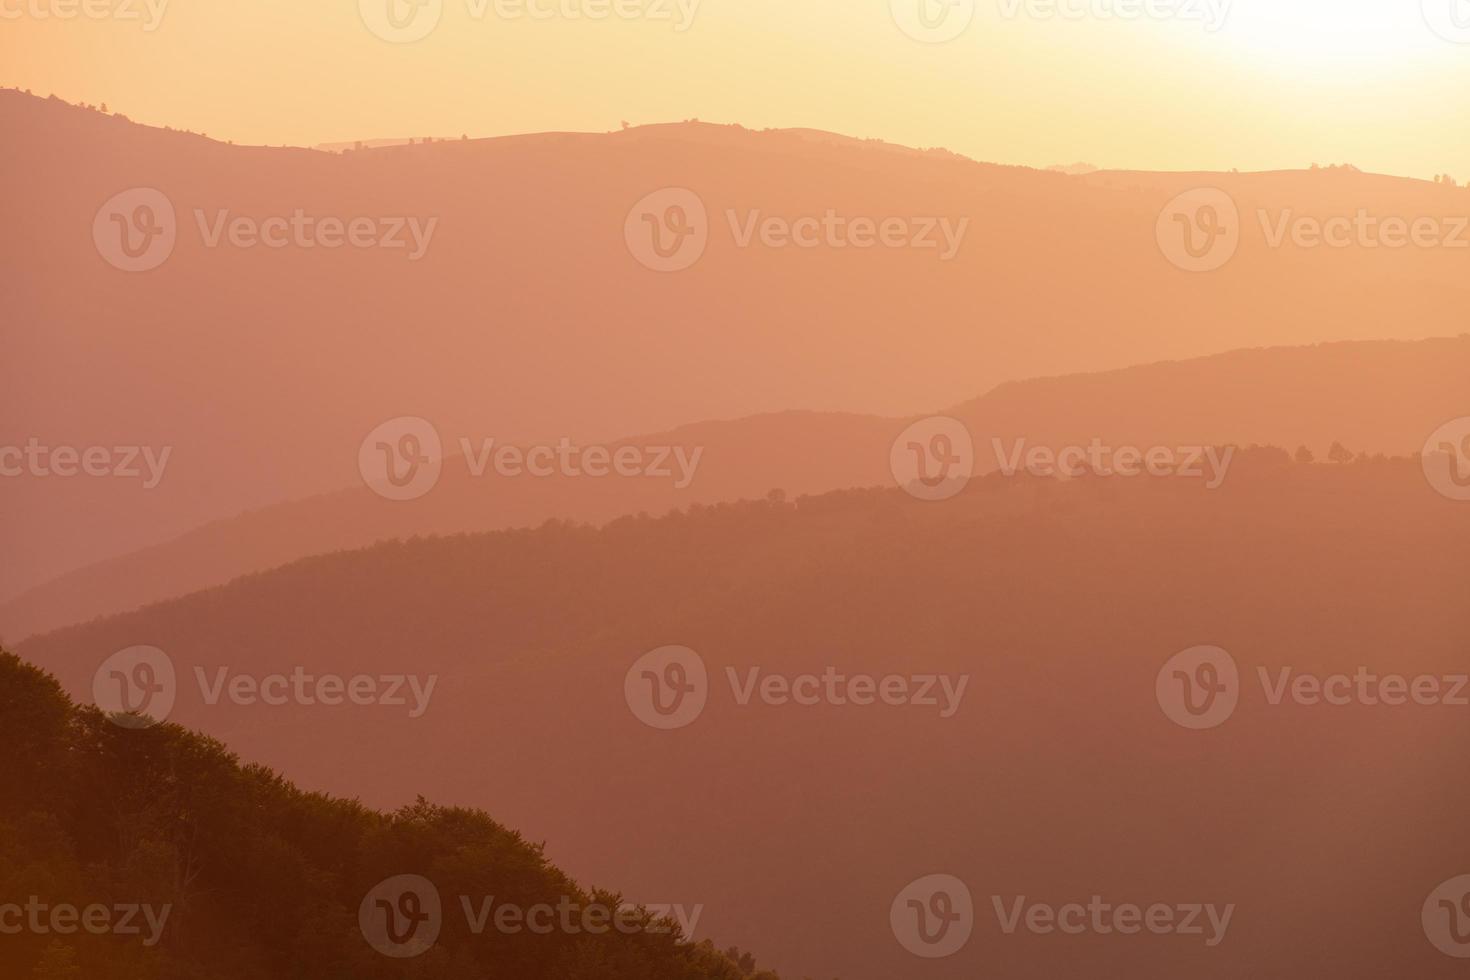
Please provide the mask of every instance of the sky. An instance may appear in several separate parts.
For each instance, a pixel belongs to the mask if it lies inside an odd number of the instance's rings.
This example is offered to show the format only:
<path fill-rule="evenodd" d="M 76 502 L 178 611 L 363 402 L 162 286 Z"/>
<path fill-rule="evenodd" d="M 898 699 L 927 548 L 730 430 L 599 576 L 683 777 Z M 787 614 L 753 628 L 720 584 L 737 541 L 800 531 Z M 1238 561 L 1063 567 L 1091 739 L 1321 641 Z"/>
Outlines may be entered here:
<path fill-rule="evenodd" d="M 1470 0 L 0 0 L 0 84 L 108 107 L 146 124 L 174 126 L 241 143 L 306 145 L 359 139 L 610 130 L 619 126 L 696 118 L 753 127 L 808 127 L 922 147 L 944 147 L 981 160 L 1035 166 L 1080 162 L 1113 168 L 1168 170 L 1262 170 L 1339 163 L 1405 176 L 1470 178 L 1470 128 L 1463 125 L 1470 84 Z"/>

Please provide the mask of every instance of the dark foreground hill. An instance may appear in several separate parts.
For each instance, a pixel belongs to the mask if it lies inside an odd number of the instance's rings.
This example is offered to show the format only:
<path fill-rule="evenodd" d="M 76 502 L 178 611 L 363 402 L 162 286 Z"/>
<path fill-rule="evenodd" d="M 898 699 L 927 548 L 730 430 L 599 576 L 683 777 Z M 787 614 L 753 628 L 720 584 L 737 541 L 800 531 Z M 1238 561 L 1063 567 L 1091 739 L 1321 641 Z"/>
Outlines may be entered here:
<path fill-rule="evenodd" d="M 1434 887 L 1470 870 L 1463 834 L 1470 790 L 1460 775 L 1470 742 L 1465 692 L 1446 679 L 1433 703 L 1362 697 L 1352 677 L 1451 678 L 1468 672 L 1470 507 L 1434 492 L 1416 459 L 1294 465 L 1284 452 L 1242 453 L 1217 491 L 1179 478 L 1044 480 L 990 475 L 943 504 L 878 489 L 696 509 L 667 517 L 409 541 L 309 559 L 212 590 L 30 641 L 19 652 L 88 698 L 99 666 L 120 649 L 150 643 L 169 655 L 179 678 L 173 720 L 202 728 L 299 781 L 391 808 L 424 796 L 488 809 L 513 826 L 536 827 L 556 863 L 584 880 L 618 881 L 634 901 L 703 904 L 708 933 L 762 951 L 781 972 L 862 979 L 1092 976 L 1208 980 L 1459 976 L 1464 966 L 1427 942 L 1420 911 Z M 1234 905 L 1225 941 L 1210 947 L 1199 936 L 1005 933 L 992 907 L 1026 901 Z M 316 675 L 438 675 L 427 705 L 267 705 L 211 695 L 220 682 L 300 670 Z M 973 940 L 950 959 L 919 961 L 894 940 L 889 908 L 907 883 L 938 872 L 966 880 L 978 909 Z M 1205 644 L 1226 649 L 1239 667 L 1239 707 L 1218 729 L 1186 730 L 1163 712 L 1156 687 L 1172 656 Z M 670 644 L 693 649 L 708 669 L 707 706 L 686 728 L 658 731 L 629 708 L 652 672 L 631 669 L 644 654 Z M 781 699 L 781 682 L 838 675 L 969 678 L 962 699 L 946 714 L 942 686 L 927 687 L 934 704 Z M 1350 678 L 1348 702 L 1268 697 L 1286 669 L 1289 682 Z"/>
<path fill-rule="evenodd" d="M 388 816 L 356 803 L 302 792 L 261 766 L 242 766 L 220 743 L 174 726 L 128 728 L 95 709 L 74 707 L 53 679 L 9 654 L 0 655 L 0 977 L 16 980 L 478 980 L 491 977 L 597 980 L 776 980 L 772 972 L 756 974 L 709 945 L 683 942 L 678 924 L 623 905 L 616 894 L 583 890 L 549 863 L 538 847 L 477 811 L 436 807 L 421 800 Z M 437 941 L 413 959 L 383 955 L 370 944 L 382 939 L 358 918 L 365 899 L 388 892 L 378 886 L 409 871 L 433 882 L 440 903 Z M 474 932 L 459 903 L 466 896 L 477 912 L 492 895 L 500 907 L 572 909 L 548 934 L 508 926 Z M 621 907 L 622 928 L 606 926 Z"/>

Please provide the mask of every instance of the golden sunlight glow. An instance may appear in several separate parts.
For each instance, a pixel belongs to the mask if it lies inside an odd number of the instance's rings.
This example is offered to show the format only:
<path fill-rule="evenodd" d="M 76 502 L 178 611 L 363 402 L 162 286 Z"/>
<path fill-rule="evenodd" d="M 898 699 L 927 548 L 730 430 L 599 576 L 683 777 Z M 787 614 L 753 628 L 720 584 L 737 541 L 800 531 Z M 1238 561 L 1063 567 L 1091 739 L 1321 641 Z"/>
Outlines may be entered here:
<path fill-rule="evenodd" d="M 1330 159 L 1403 175 L 1470 174 L 1470 131 L 1462 124 L 1465 93 L 1470 91 L 1470 0 L 800 0 L 624 0 L 647 17 L 593 19 L 577 13 L 583 0 L 424 0 L 436 15 L 409 44 L 376 37 L 359 9 L 417 10 L 408 0 L 302 3 L 297 0 L 252 0 L 250 17 L 240 16 L 237 0 L 135 0 L 162 15 L 156 31 L 134 22 L 43 19 L 23 12 L 66 0 L 0 0 L 0 57 L 5 83 L 78 102 L 107 103 L 138 121 L 184 128 L 239 142 L 300 145 L 415 135 L 485 136 L 558 130 L 597 131 L 691 118 L 756 127 L 815 127 L 916 146 L 941 146 L 984 160 L 1038 166 L 1083 160 L 1107 167 L 1150 169 L 1277 169 Z M 508 18 L 495 9 L 542 11 Z"/>

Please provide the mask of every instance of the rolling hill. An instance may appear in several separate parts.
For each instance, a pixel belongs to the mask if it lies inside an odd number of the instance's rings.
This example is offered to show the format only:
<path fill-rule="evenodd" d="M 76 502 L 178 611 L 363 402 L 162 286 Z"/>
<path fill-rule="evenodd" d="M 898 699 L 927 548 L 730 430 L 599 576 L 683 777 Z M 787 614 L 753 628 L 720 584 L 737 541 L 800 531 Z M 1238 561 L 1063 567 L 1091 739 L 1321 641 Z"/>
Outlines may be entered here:
<path fill-rule="evenodd" d="M 624 882 L 631 900 L 703 902 L 710 932 L 764 951 L 783 973 L 850 978 L 1097 975 L 1148 978 L 1455 977 L 1462 967 L 1426 942 L 1419 909 L 1436 885 L 1465 872 L 1470 853 L 1456 843 L 1470 793 L 1453 774 L 1467 747 L 1463 705 L 1405 699 L 1413 678 L 1433 678 L 1442 696 L 1466 670 L 1465 550 L 1470 544 L 1470 509 L 1432 491 L 1417 459 L 1298 464 L 1283 450 L 1244 450 L 1218 490 L 1179 478 L 1055 480 L 992 474 L 940 505 L 881 488 L 692 509 L 667 516 L 416 540 L 315 557 L 135 612 L 35 638 L 17 652 L 55 674 L 75 697 L 89 698 L 99 666 L 125 647 L 153 645 L 170 657 L 179 684 L 171 720 L 197 727 L 296 780 L 391 809 L 424 794 L 543 832 L 548 855 L 578 878 Z M 1005 931 L 991 904 L 1090 902 L 1228 906 L 1234 918 L 1218 945 L 1196 936 Z M 975 897 L 974 938 L 948 960 L 915 960 L 895 939 L 889 908 L 909 883 L 940 872 L 965 880 Z M 270 704 L 219 696 L 220 684 L 298 670 L 315 675 L 437 678 L 430 697 L 401 704 Z M 1157 686 L 1174 656 L 1203 646 L 1222 647 L 1239 667 L 1238 708 L 1220 727 L 1193 732 L 1172 721 Z M 673 645 L 694 651 L 707 669 L 706 706 L 686 727 L 663 731 L 641 722 L 633 696 L 643 655 Z M 780 697 L 829 676 L 902 679 L 958 700 Z M 1324 701 L 1334 676 L 1400 677 L 1399 699 Z M 1318 682 L 1317 700 L 1270 691 L 1301 677 Z"/>

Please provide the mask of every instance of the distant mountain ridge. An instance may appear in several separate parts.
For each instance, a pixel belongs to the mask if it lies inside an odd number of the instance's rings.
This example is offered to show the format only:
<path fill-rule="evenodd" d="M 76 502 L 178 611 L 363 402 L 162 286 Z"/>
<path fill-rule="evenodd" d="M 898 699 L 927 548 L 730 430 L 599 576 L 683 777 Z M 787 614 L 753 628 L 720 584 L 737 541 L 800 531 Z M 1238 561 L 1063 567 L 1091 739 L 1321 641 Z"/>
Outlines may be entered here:
<path fill-rule="evenodd" d="M 809 131 L 765 131 L 689 122 L 597 134 L 544 134 L 397 146 L 356 153 L 236 146 L 6 90 L 0 93 L 0 181 L 28 190 L 0 201 L 0 219 L 16 233 L 0 243 L 0 259 L 14 283 L 0 330 L 0 445 L 173 447 L 166 480 L 152 490 L 120 480 L 0 480 L 0 601 L 87 566 L 162 544 L 208 522 L 351 485 L 356 444 L 383 420 L 415 414 L 456 433 L 493 432 L 522 441 L 612 440 L 633 432 L 665 432 L 692 419 L 739 418 L 791 410 L 891 417 L 958 402 L 1014 378 L 1081 373 L 1262 345 L 1441 336 L 1462 332 L 1469 296 L 1460 253 L 1449 250 L 1270 250 L 1250 219 L 1237 257 L 1208 276 L 1173 267 L 1154 238 L 1160 209 L 1178 192 L 1206 183 L 1234 194 L 1244 217 L 1260 208 L 1400 214 L 1464 213 L 1470 191 L 1338 170 L 1279 174 L 1057 174 Z M 922 248 L 807 248 L 735 232 L 754 223 L 828 216 L 841 219 L 969 222 L 952 262 Z M 208 229 L 292 217 L 312 220 L 432 220 L 435 232 L 416 262 L 407 249 L 238 246 Z M 709 242 L 700 260 L 678 273 L 643 266 L 627 242 L 629 212 L 650 194 L 674 187 L 694 192 L 706 213 Z M 144 273 L 111 267 L 93 241 L 100 209 L 134 188 L 161 193 L 176 214 L 177 241 L 163 265 Z"/>

